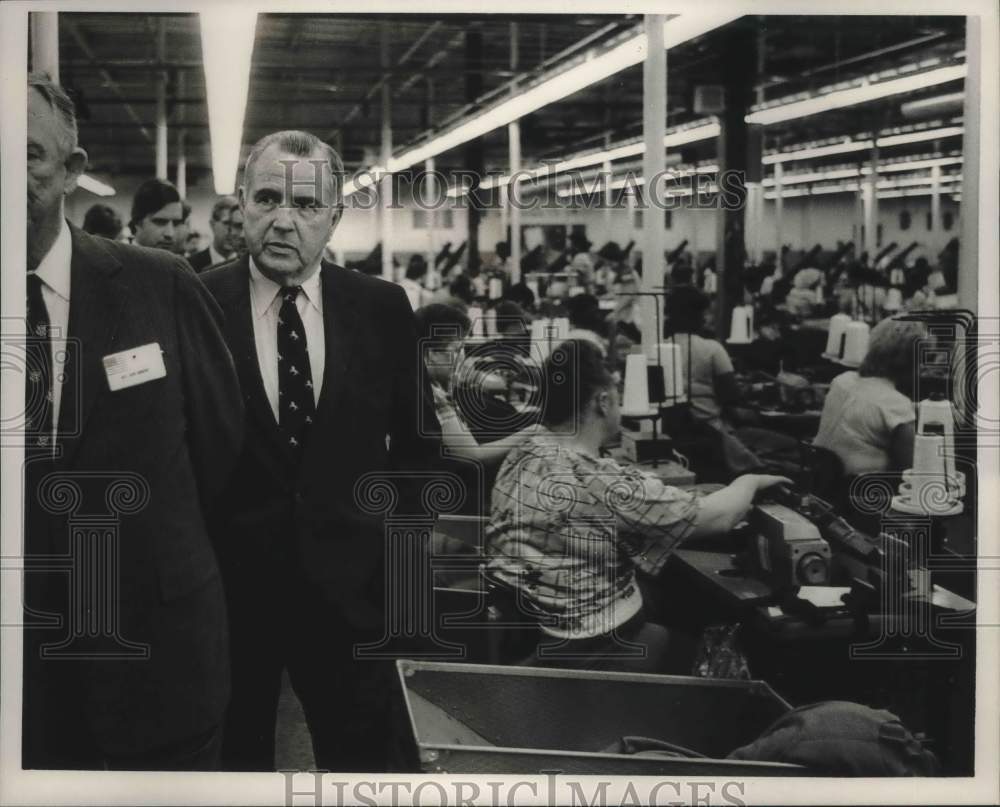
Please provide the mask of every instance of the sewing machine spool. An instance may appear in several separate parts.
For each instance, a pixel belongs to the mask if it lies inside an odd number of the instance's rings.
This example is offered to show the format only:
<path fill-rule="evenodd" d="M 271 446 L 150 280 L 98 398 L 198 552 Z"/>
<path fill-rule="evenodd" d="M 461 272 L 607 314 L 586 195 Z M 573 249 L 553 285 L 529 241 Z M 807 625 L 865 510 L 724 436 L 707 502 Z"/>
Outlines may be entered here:
<path fill-rule="evenodd" d="M 657 346 L 659 361 L 663 371 L 663 403 L 671 403 L 682 402 L 686 400 L 683 359 L 681 345 L 674 342 L 661 342 Z"/>
<path fill-rule="evenodd" d="M 486 332 L 484 315 L 482 309 L 476 306 L 471 306 L 468 310 L 468 316 L 471 323 L 471 335 L 475 337 L 482 337 L 486 336 Z"/>
<path fill-rule="evenodd" d="M 859 368 L 868 350 L 870 334 L 870 327 L 867 322 L 853 321 L 846 326 L 844 337 L 844 346 L 840 361 L 843 365 L 853 368 Z"/>
<path fill-rule="evenodd" d="M 899 493 L 892 500 L 892 508 L 902 513 L 941 516 L 955 515 L 962 512 L 965 492 L 965 475 L 957 471 L 954 461 L 954 422 L 951 403 L 939 396 L 919 402 L 918 425 L 914 441 L 913 467 L 904 471 Z"/>
<path fill-rule="evenodd" d="M 746 306 L 737 306 L 732 310 L 730 335 L 727 341 L 731 344 L 750 344 L 753 340 L 753 318 L 754 312 L 752 306 L 748 305 Z"/>
<path fill-rule="evenodd" d="M 654 415 L 657 410 L 650 405 L 648 370 L 648 360 L 644 353 L 633 353 L 626 356 L 625 384 L 621 415 L 628 417 L 640 417 Z"/>
<path fill-rule="evenodd" d="M 839 313 L 831 316 L 826 347 L 823 356 L 830 359 L 841 359 L 844 354 L 844 344 L 846 329 L 851 320 L 850 316 L 844 313 Z"/>

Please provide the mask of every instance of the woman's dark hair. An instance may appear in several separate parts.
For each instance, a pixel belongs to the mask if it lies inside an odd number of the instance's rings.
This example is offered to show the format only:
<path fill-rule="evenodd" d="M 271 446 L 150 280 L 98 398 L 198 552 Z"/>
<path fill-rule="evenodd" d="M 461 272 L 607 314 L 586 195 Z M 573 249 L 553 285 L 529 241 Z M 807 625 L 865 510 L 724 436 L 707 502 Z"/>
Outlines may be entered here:
<path fill-rule="evenodd" d="M 440 303 L 432 303 L 417 310 L 414 314 L 418 339 L 425 340 L 433 339 L 447 341 L 466 336 L 471 326 L 470 319 L 464 312 L 453 306 Z"/>
<path fill-rule="evenodd" d="M 557 345 L 544 363 L 542 369 L 543 423 L 548 426 L 564 424 L 572 420 L 577 423 L 581 410 L 600 392 L 609 388 L 614 382 L 614 378 L 597 346 L 587 340 L 568 340 Z"/>
<path fill-rule="evenodd" d="M 710 303 L 709 298 L 700 290 L 693 286 L 678 286 L 671 291 L 665 302 L 665 313 L 666 317 L 665 330 L 667 334 L 686 333 L 693 333 L 702 329 L 704 321 L 704 314 Z"/>
<path fill-rule="evenodd" d="M 522 281 L 509 287 L 504 295 L 504 299 L 512 301 L 516 303 L 524 309 L 529 310 L 533 308 L 535 304 L 535 295 L 523 280 Z"/>
<path fill-rule="evenodd" d="M 473 302 L 475 298 L 475 294 L 471 278 L 467 274 L 463 273 L 455 277 L 449 285 L 449 293 L 453 296 L 467 303 Z"/>
<path fill-rule="evenodd" d="M 570 325 L 575 328 L 590 330 L 603 336 L 607 330 L 604 324 L 605 314 L 600 308 L 598 299 L 594 295 L 583 293 L 569 298 L 565 304 L 569 315 Z"/>
<path fill-rule="evenodd" d="M 419 254 L 412 254 L 409 259 L 406 271 L 406 279 L 418 280 L 427 274 L 427 264 L 425 258 Z"/>
<path fill-rule="evenodd" d="M 89 234 L 101 236 L 113 240 L 117 239 L 121 233 L 123 225 L 120 216 L 110 207 L 104 204 L 96 203 L 87 210 L 83 224 L 83 230 Z"/>
<path fill-rule="evenodd" d="M 182 201 L 178 191 L 174 185 L 167 181 L 159 179 L 149 179 L 138 188 L 134 197 L 131 212 L 130 228 L 134 234 L 139 223 L 146 217 L 158 211 L 169 204 Z"/>

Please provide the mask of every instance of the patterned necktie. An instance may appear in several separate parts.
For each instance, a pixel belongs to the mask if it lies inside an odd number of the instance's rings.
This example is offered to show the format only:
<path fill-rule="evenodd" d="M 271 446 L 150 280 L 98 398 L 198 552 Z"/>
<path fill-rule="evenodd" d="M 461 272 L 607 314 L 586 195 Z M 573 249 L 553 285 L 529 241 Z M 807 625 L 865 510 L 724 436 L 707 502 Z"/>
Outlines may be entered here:
<path fill-rule="evenodd" d="M 306 435 L 315 415 L 315 399 L 305 329 L 296 305 L 296 300 L 302 288 L 297 286 L 282 290 L 282 302 L 278 317 L 277 340 L 279 391 L 279 424 L 296 459 L 300 459 L 304 448 Z"/>
<path fill-rule="evenodd" d="M 30 272 L 27 276 L 27 320 L 28 336 L 26 344 L 25 426 L 26 446 L 31 447 L 51 449 L 52 432 L 53 376 L 49 317 L 42 295 L 42 280 L 35 274 Z"/>

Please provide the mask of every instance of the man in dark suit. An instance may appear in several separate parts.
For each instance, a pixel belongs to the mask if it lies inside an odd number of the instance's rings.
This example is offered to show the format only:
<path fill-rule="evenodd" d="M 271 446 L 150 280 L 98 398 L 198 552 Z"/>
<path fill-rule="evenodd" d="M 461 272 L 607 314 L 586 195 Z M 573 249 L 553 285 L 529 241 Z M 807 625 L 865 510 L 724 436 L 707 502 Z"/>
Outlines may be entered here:
<path fill-rule="evenodd" d="M 282 671 L 286 669 L 305 712 L 319 769 L 354 771 L 385 771 L 391 688 L 389 663 L 355 658 L 355 645 L 382 639 L 386 595 L 382 523 L 359 507 L 356 486 L 363 474 L 430 468 L 440 454 L 439 429 L 406 295 L 399 286 L 324 262 L 321 254 L 342 214 L 342 163 L 334 150 L 311 134 L 291 131 L 269 135 L 256 144 L 248 157 L 239 196 L 249 254 L 201 276 L 227 315 L 226 338 L 235 359 L 248 411 L 246 442 L 227 502 L 227 529 L 220 531 L 218 547 L 232 625 L 233 693 L 224 742 L 224 764 L 230 769 L 273 770 L 274 732 Z"/>
<path fill-rule="evenodd" d="M 208 514 L 237 458 L 243 425 L 243 406 L 234 365 L 221 334 L 221 311 L 183 260 L 163 250 L 135 247 L 88 235 L 65 222 L 63 199 L 86 166 L 86 153 L 78 147 L 73 104 L 47 77 L 32 75 L 28 91 L 28 146 L 27 311 L 25 427 L 25 584 L 23 762 L 25 768 L 121 769 L 210 769 L 218 767 L 222 718 L 230 692 L 224 593 L 208 531 Z"/>
<path fill-rule="evenodd" d="M 238 207 L 236 198 L 228 195 L 219 197 L 212 208 L 210 224 L 212 235 L 212 241 L 207 248 L 191 255 L 187 260 L 198 274 L 212 266 L 223 263 L 231 259 L 236 251 L 231 231 L 232 217 L 233 211 Z"/>

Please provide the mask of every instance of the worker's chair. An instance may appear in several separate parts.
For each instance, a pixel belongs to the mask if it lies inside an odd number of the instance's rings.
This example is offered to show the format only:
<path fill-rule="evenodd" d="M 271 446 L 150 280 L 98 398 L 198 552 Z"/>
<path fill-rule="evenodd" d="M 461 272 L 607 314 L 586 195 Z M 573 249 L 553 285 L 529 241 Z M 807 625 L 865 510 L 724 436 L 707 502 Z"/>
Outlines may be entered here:
<path fill-rule="evenodd" d="M 515 590 L 489 575 L 486 568 L 485 545 L 485 530 L 489 519 L 482 517 L 455 515 L 441 515 L 436 520 L 431 541 L 434 563 L 433 607 L 440 639 L 466 647 L 466 661 L 495 664 L 512 663 L 526 656 L 537 642 L 537 616 L 530 615 Z"/>
<path fill-rule="evenodd" d="M 801 472 L 800 485 L 804 490 L 821 498 L 838 508 L 843 508 L 847 499 L 847 481 L 842 460 L 834 451 L 803 440 L 800 444 L 801 452 Z"/>

